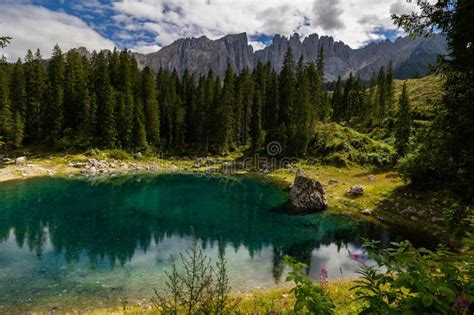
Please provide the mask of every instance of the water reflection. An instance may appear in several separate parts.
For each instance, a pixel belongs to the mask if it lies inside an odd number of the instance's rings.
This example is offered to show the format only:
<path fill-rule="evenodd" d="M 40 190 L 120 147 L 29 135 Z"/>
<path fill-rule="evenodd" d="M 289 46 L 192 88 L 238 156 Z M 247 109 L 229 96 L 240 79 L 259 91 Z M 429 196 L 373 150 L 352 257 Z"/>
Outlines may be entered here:
<path fill-rule="evenodd" d="M 381 240 L 383 245 L 393 238 L 389 231 L 368 223 L 358 223 L 341 217 L 325 214 L 302 216 L 290 216 L 270 210 L 283 204 L 288 199 L 288 193 L 268 183 L 249 178 L 239 178 L 201 177 L 189 175 L 165 175 L 157 177 L 120 177 L 98 182 L 81 179 L 39 179 L 0 185 L 0 271 L 25 272 L 12 265 L 16 255 L 26 249 L 37 256 L 36 260 L 49 260 L 54 255 L 62 258 L 67 266 L 82 265 L 87 258 L 89 269 L 104 270 L 104 262 L 110 267 L 129 269 L 136 273 L 144 272 L 144 267 L 134 267 L 142 260 L 153 257 L 152 262 L 147 261 L 146 273 L 154 272 L 152 268 L 165 266 L 170 253 L 184 249 L 189 242 L 192 226 L 207 253 L 211 255 L 217 250 L 225 251 L 233 272 L 244 280 L 256 280 L 258 274 L 266 276 L 267 266 L 274 281 L 278 283 L 285 272 L 281 261 L 286 254 L 311 265 L 310 274 L 317 273 L 321 265 L 325 264 L 334 269 L 333 276 L 340 269 L 350 270 L 355 265 L 348 259 L 346 247 L 356 251 L 365 237 Z M 50 270 L 52 274 L 60 273 L 55 269 L 67 268 L 60 262 Z"/>

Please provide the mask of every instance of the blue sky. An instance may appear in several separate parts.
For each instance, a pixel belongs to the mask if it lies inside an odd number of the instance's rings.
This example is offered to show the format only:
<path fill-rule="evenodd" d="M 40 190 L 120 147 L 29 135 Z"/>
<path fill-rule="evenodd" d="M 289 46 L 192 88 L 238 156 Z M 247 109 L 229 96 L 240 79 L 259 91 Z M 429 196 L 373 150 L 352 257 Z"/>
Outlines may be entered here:
<path fill-rule="evenodd" d="M 249 42 L 257 51 L 270 43 L 275 33 L 288 36 L 296 32 L 302 37 L 315 33 L 332 36 L 355 48 L 365 45 L 369 42 L 395 38 L 401 34 L 393 25 L 389 15 L 393 13 L 407 13 L 414 9 L 413 5 L 407 4 L 405 0 L 386 0 L 382 1 L 364 0 L 245 0 L 239 1 L 223 0 L 31 0 L 0 0 L 0 34 L 13 36 L 12 44 L 1 53 L 12 59 L 24 56 L 26 50 L 40 48 L 45 56 L 49 55 L 53 46 L 57 43 L 64 49 L 82 46 L 92 49 L 119 47 L 145 53 L 153 52 L 179 38 L 206 36 L 213 39 L 232 33 L 246 32 L 249 37 Z"/>

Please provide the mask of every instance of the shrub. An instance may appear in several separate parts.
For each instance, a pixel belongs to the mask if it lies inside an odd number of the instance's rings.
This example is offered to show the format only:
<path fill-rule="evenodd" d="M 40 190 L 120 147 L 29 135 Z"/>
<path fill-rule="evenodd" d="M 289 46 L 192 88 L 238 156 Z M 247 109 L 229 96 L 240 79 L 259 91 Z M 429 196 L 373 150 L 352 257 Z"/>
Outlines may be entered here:
<path fill-rule="evenodd" d="M 396 153 L 392 146 L 385 142 L 372 139 L 367 135 L 356 131 L 350 128 L 334 123 L 329 124 L 322 124 L 317 127 L 316 136 L 314 140 L 311 144 L 308 151 L 310 155 L 321 158 L 323 162 L 338 166 L 347 166 L 352 163 L 363 164 L 367 164 L 379 166 L 392 165 L 396 158 Z"/>
<path fill-rule="evenodd" d="M 172 266 L 170 272 L 166 272 L 167 277 L 166 288 L 164 294 L 155 290 L 156 297 L 153 302 L 160 312 L 167 314 L 176 314 L 180 313 L 193 314 L 223 314 L 229 306 L 228 303 L 228 296 L 230 291 L 229 280 L 227 273 L 226 261 L 223 252 L 219 253 L 217 262 L 213 265 L 210 259 L 205 256 L 194 235 L 191 247 L 179 255 L 179 259 L 181 263 L 181 268 L 178 268 L 175 258 L 171 255 Z"/>
<path fill-rule="evenodd" d="M 467 255 L 456 255 L 441 247 L 434 251 L 423 249 L 416 249 L 406 240 L 400 243 L 392 243 L 393 247 L 385 250 L 378 250 L 377 242 L 369 242 L 365 244 L 371 255 L 376 260 L 377 266 L 368 266 L 362 263 L 359 272 L 362 277 L 355 281 L 356 285 L 351 289 L 355 291 L 358 300 L 363 302 L 362 314 L 467 314 L 469 310 L 469 305 L 474 302 L 474 284 L 472 280 L 474 276 L 474 261 L 472 244 Z"/>
<path fill-rule="evenodd" d="M 293 259 L 287 256 L 285 259 L 285 264 L 291 268 L 286 281 L 292 281 L 296 284 L 290 291 L 290 293 L 294 294 L 296 299 L 294 307 L 294 312 L 300 314 L 300 313 L 321 314 L 321 315 L 333 313 L 335 306 L 331 298 L 324 290 L 324 288 L 327 282 L 327 272 L 324 267 L 321 273 L 321 281 L 320 286 L 306 275 L 307 265 L 297 262 Z"/>
<path fill-rule="evenodd" d="M 109 151 L 109 157 L 114 159 L 121 160 L 125 160 L 129 158 L 129 157 L 128 153 L 122 150 L 118 149 L 114 149 Z"/>

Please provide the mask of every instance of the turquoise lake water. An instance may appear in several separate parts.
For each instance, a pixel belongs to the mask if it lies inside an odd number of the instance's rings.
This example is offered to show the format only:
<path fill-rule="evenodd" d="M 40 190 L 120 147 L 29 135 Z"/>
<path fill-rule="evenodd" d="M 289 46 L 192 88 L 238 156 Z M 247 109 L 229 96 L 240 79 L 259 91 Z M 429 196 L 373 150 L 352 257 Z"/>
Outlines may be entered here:
<path fill-rule="evenodd" d="M 358 263 L 348 257 L 349 251 L 360 253 L 363 237 L 381 240 L 383 245 L 396 238 L 391 232 L 379 226 L 325 213 L 301 216 L 291 216 L 277 210 L 288 200 L 289 192 L 272 183 L 249 177 L 210 177 L 190 175 L 161 175 L 152 177 L 146 176 L 119 177 L 102 180 L 54 178 L 43 178 L 0 184 L 0 310 L 14 306 L 27 308 L 42 305 L 61 308 L 70 304 L 96 306 L 113 305 L 125 302 L 149 301 L 153 294 L 153 288 L 162 289 L 165 279 L 165 271 L 170 267 L 170 255 L 184 251 L 191 243 L 193 229 L 208 256 L 215 259 L 219 250 L 223 250 L 228 261 L 228 268 L 233 292 L 246 291 L 282 285 L 287 271 L 282 264 L 282 258 L 287 254 L 310 265 L 309 275 L 317 278 L 323 265 L 328 269 L 330 279 L 353 278 Z"/>

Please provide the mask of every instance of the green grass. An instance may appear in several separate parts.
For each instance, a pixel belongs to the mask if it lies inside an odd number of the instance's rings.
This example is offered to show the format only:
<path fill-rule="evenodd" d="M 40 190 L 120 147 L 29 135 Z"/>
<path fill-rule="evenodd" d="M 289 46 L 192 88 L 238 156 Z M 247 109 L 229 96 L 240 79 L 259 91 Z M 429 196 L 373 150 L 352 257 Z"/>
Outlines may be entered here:
<path fill-rule="evenodd" d="M 286 286 L 267 290 L 254 291 L 243 293 L 238 293 L 230 295 L 230 305 L 236 305 L 232 308 L 232 312 L 236 314 L 294 314 L 293 309 L 295 298 L 290 292 L 290 287 Z M 327 292 L 332 298 L 336 305 L 335 314 L 347 315 L 356 313 L 356 309 L 360 308 L 360 304 L 353 301 L 355 297 L 353 292 L 349 289 L 354 285 L 349 281 L 335 281 L 328 284 Z M 157 311 L 149 301 L 141 305 L 126 305 L 122 307 L 97 309 L 91 310 L 81 311 L 81 314 L 95 315 L 114 314 L 112 315 L 125 314 L 159 314 L 158 309 Z M 71 314 L 78 313 L 71 311 Z"/>
<path fill-rule="evenodd" d="M 394 99 L 397 105 L 398 104 L 398 100 L 401 94 L 403 83 L 407 82 L 407 90 L 409 97 L 412 112 L 415 119 L 421 120 L 432 119 L 435 114 L 435 105 L 440 103 L 443 95 L 443 91 L 442 87 L 444 80 L 441 75 L 435 76 L 433 75 L 417 79 L 401 80 L 394 80 Z"/>

